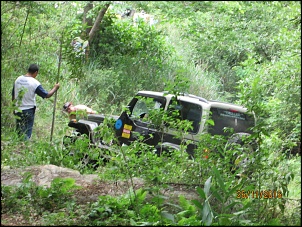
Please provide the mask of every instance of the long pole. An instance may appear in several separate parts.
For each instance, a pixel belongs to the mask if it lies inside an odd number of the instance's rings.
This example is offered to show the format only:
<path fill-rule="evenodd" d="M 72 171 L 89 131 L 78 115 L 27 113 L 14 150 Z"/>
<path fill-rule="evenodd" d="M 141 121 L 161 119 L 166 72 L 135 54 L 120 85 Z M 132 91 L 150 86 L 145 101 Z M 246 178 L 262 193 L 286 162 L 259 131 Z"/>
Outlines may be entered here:
<path fill-rule="evenodd" d="M 57 75 L 57 78 L 56 83 L 60 82 L 59 81 L 60 70 L 62 54 L 62 50 L 63 36 L 63 32 L 62 32 L 60 44 L 59 59 Z M 53 113 L 52 124 L 51 131 L 50 142 L 52 142 L 53 130 L 54 130 L 55 114 L 57 98 L 57 93 L 56 91 L 55 96 L 53 109 Z"/>

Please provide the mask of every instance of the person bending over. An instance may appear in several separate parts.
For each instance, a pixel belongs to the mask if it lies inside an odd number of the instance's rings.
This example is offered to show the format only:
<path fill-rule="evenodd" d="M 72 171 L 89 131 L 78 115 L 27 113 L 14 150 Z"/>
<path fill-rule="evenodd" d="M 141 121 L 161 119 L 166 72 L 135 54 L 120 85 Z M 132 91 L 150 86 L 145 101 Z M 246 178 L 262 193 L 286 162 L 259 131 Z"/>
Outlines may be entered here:
<path fill-rule="evenodd" d="M 80 104 L 76 105 L 73 105 L 72 102 L 66 102 L 63 107 L 63 111 L 67 113 L 68 113 L 70 120 L 75 119 L 78 114 L 96 114 L 97 112 L 88 107 L 88 106 Z"/>

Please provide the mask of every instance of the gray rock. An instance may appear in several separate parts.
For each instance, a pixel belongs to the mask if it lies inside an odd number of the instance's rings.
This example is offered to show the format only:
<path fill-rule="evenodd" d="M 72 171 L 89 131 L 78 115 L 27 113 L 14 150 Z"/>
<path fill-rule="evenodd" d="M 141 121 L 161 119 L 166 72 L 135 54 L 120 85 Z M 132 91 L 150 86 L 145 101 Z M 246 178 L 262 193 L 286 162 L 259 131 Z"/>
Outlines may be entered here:
<path fill-rule="evenodd" d="M 31 180 L 37 184 L 37 186 L 43 186 L 50 187 L 51 182 L 56 178 L 71 178 L 75 179 L 75 184 L 79 186 L 86 186 L 93 183 L 94 181 L 99 179 L 98 174 L 85 174 L 81 175 L 79 171 L 66 168 L 60 167 L 53 165 L 43 165 L 39 166 L 32 166 L 24 168 L 11 169 L 7 167 L 1 167 L 1 185 L 12 185 L 16 186 L 21 185 L 25 173 L 28 172 L 32 174 Z"/>

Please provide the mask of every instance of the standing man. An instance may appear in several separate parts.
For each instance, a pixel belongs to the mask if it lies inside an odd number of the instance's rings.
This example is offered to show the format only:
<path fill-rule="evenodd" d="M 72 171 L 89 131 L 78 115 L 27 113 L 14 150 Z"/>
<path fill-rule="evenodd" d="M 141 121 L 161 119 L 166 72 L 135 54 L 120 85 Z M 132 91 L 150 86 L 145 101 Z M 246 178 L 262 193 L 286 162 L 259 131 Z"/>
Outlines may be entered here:
<path fill-rule="evenodd" d="M 31 64 L 26 75 L 22 75 L 17 78 L 14 84 L 12 92 L 12 101 L 16 100 L 16 105 L 21 112 L 15 110 L 14 114 L 17 116 L 16 121 L 16 129 L 19 136 L 25 136 L 25 140 L 29 140 L 31 138 L 34 121 L 36 105 L 36 94 L 43 98 L 50 98 L 60 87 L 59 83 L 55 84 L 55 86 L 48 92 L 44 89 L 39 81 L 35 79 L 38 73 L 39 69 L 38 64 Z"/>

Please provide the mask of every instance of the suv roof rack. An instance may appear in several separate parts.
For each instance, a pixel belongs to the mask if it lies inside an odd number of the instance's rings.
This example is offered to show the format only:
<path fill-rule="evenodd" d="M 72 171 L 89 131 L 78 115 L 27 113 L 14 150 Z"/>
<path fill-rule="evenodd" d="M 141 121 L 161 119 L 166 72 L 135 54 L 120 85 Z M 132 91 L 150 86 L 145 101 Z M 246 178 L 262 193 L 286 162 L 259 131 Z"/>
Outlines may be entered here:
<path fill-rule="evenodd" d="M 208 103 L 210 102 L 206 99 L 199 96 L 194 95 L 182 92 L 180 92 L 179 95 L 185 96 L 198 99 L 200 101 L 207 103 Z M 169 94 L 169 92 L 167 91 L 163 91 L 164 94 Z"/>
<path fill-rule="evenodd" d="M 228 102 L 221 101 L 217 100 L 209 100 L 210 102 L 214 102 L 228 104 L 240 107 L 242 107 L 242 105 L 232 103 Z"/>
<path fill-rule="evenodd" d="M 200 101 L 207 103 L 209 103 L 207 99 L 206 101 L 206 99 L 199 96 L 194 95 L 186 93 L 182 93 L 184 97 L 185 96 L 186 96 L 198 99 Z"/>

